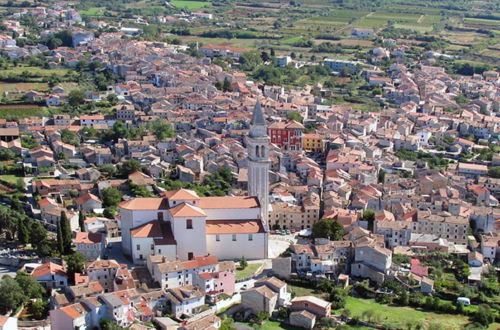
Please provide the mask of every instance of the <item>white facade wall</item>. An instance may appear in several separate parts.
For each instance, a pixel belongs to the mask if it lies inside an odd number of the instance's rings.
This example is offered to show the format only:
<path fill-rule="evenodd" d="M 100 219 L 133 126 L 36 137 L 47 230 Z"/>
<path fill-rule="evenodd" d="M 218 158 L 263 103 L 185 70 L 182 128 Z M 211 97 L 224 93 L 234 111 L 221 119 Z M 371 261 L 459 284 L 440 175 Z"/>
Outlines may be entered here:
<path fill-rule="evenodd" d="M 214 255 L 220 260 L 229 260 L 240 259 L 243 255 L 248 259 L 261 259 L 266 258 L 267 253 L 267 233 L 259 233 L 257 234 L 252 234 L 252 241 L 249 240 L 249 234 L 236 234 L 236 241 L 233 241 L 233 234 L 222 234 L 218 235 L 212 234 L 206 235 L 207 250 L 209 254 Z M 216 240 L 219 235 L 219 241 Z"/>
<path fill-rule="evenodd" d="M 77 252 L 84 254 L 87 258 L 88 260 L 92 261 L 100 257 L 102 252 L 103 247 L 102 243 L 96 244 L 90 244 L 78 243 L 80 244 L 76 244 L 76 248 Z"/>
<path fill-rule="evenodd" d="M 195 217 L 187 218 L 181 217 L 183 218 L 175 218 L 172 222 L 172 230 L 177 243 L 177 255 L 180 260 L 188 260 L 188 254 L 192 252 L 192 256 L 203 256 L 207 254 L 207 249 L 205 237 L 206 233 L 205 217 Z M 186 223 L 188 219 L 192 219 L 192 229 L 187 229 Z"/>
<path fill-rule="evenodd" d="M 203 209 L 207 215 L 207 220 L 238 220 L 259 219 L 260 217 L 260 208 L 252 208 L 238 209 L 234 209 Z"/>

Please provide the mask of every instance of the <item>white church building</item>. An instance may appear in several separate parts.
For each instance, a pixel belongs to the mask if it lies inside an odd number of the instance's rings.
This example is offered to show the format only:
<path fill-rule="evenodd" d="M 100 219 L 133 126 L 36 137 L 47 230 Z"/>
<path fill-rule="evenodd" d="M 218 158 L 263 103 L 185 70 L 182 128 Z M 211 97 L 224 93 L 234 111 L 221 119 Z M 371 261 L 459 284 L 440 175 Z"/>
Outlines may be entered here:
<path fill-rule="evenodd" d="M 120 209 L 123 252 L 132 258 L 135 264 L 145 264 L 149 255 L 163 255 L 169 260 L 190 260 L 197 256 L 214 255 L 220 260 L 240 259 L 243 255 L 248 259 L 262 259 L 268 256 L 268 230 L 265 218 L 268 212 L 269 166 L 268 154 L 269 146 L 265 120 L 258 102 L 254 110 L 250 132 L 247 141 L 249 160 L 249 196 L 199 197 L 194 191 L 183 189 L 165 192 L 161 198 L 136 198 L 120 203 Z"/>

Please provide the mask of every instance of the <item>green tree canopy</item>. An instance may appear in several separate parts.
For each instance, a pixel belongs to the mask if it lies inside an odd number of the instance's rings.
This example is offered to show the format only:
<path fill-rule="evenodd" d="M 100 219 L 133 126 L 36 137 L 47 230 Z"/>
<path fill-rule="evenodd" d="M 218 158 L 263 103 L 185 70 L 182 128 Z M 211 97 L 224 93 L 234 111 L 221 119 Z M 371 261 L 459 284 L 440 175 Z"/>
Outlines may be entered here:
<path fill-rule="evenodd" d="M 65 256 L 64 259 L 66 261 L 67 267 L 67 274 L 69 279 L 73 284 L 74 282 L 74 274 L 83 272 L 84 267 L 86 260 L 87 262 L 86 256 L 80 253 L 75 253 Z"/>
<path fill-rule="evenodd" d="M 4 315 L 8 313 L 9 311 L 14 310 L 20 306 L 25 300 L 25 296 L 22 289 L 16 281 L 9 276 L 4 276 L 0 282 L 0 313 Z"/>
<path fill-rule="evenodd" d="M 328 238 L 331 240 L 341 240 L 344 233 L 344 229 L 342 225 L 337 221 L 325 218 L 318 221 L 313 225 L 312 230 L 312 238 Z"/>
<path fill-rule="evenodd" d="M 122 194 L 117 188 L 111 187 L 107 187 L 109 188 L 105 188 L 102 192 L 104 206 L 109 207 L 118 205 L 120 202 L 122 198 Z"/>

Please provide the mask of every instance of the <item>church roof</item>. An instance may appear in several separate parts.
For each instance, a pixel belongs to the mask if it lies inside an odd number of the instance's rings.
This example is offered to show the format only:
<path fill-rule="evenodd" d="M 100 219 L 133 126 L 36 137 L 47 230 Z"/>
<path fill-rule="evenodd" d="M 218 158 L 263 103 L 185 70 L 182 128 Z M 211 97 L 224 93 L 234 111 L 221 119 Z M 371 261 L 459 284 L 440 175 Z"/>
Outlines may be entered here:
<path fill-rule="evenodd" d="M 179 189 L 177 190 L 167 191 L 163 193 L 163 196 L 168 198 L 168 199 L 173 201 L 176 200 L 196 200 L 200 199 L 196 192 L 192 190 L 184 189 Z"/>
<path fill-rule="evenodd" d="M 258 99 L 255 106 L 253 113 L 251 124 L 252 125 L 266 125 L 266 122 L 261 108 L 261 104 L 259 99 Z"/>
<path fill-rule="evenodd" d="M 244 234 L 265 233 L 261 220 L 206 220 L 206 234 Z"/>
<path fill-rule="evenodd" d="M 191 205 L 187 203 L 182 203 L 170 209 L 169 210 L 169 211 L 173 217 L 205 217 L 207 216 L 205 212 L 201 209 L 198 207 Z"/>

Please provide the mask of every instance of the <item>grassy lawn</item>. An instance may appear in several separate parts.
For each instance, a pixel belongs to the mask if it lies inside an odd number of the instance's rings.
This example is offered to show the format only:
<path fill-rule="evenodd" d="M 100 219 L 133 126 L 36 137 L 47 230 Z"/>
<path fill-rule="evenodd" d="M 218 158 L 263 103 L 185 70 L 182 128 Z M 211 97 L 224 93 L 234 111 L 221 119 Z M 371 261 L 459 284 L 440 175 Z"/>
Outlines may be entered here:
<path fill-rule="evenodd" d="M 287 284 L 288 290 L 296 296 L 315 296 L 324 299 L 328 298 L 328 294 L 324 293 L 316 293 L 315 294 L 314 289 L 296 286 L 295 285 Z"/>
<path fill-rule="evenodd" d="M 211 6 L 211 2 L 207 1 L 189 1 L 179 0 L 170 1 L 172 5 L 178 8 L 186 8 L 189 10 L 194 10 L 206 7 Z"/>
<path fill-rule="evenodd" d="M 18 177 L 14 175 L 0 175 L 0 180 L 2 180 L 16 185 L 17 181 L 20 177 Z"/>
<path fill-rule="evenodd" d="M 408 323 L 421 323 L 427 327 L 430 325 L 437 324 L 441 325 L 444 329 L 463 329 L 464 327 L 469 321 L 467 317 L 462 315 L 455 315 L 430 312 L 426 312 L 409 307 L 397 307 L 380 304 L 371 299 L 363 299 L 348 297 L 346 303 L 346 308 L 350 311 L 352 316 L 358 316 L 363 320 L 362 313 L 371 309 L 374 313 L 373 320 L 381 324 L 389 324 L 395 327 L 402 328 L 406 328 Z"/>
<path fill-rule="evenodd" d="M 38 67 L 22 66 L 18 66 L 16 67 L 12 67 L 8 69 L 4 70 L 0 70 L 0 75 L 16 74 L 21 74 L 24 72 L 28 72 L 32 76 L 44 77 L 48 77 L 53 74 L 60 75 L 65 75 L 71 70 L 64 68 L 46 69 Z"/>
<path fill-rule="evenodd" d="M 107 8 L 105 7 L 92 7 L 87 10 L 83 11 L 80 11 L 81 16 L 82 15 L 93 16 L 98 16 L 103 15 L 104 11 Z"/>
<path fill-rule="evenodd" d="M 241 270 L 238 268 L 236 272 L 236 278 L 237 280 L 247 278 L 252 276 L 262 265 L 261 263 L 251 263 L 253 264 L 248 264 L 246 268 L 242 270 Z"/>
<path fill-rule="evenodd" d="M 36 105 L 2 105 L 0 108 L 0 119 L 19 119 L 35 116 L 37 117 L 46 116 L 50 115 L 48 109 L 44 107 L 40 107 Z"/>
<path fill-rule="evenodd" d="M 274 321 L 269 320 L 264 323 L 265 324 L 259 325 L 252 325 L 251 323 L 245 322 L 241 322 L 244 324 L 253 327 L 254 329 L 267 330 L 278 329 L 297 330 L 302 328 L 300 328 L 294 327 L 290 325 Z"/>

